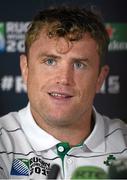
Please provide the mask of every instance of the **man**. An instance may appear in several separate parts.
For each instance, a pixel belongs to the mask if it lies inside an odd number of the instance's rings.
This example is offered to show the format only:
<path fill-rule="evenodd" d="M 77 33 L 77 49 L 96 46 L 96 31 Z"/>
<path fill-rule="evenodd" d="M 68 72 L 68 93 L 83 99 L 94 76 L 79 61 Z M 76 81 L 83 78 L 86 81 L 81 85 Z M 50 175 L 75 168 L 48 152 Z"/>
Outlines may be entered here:
<path fill-rule="evenodd" d="M 0 170 L 1 178 L 46 178 L 50 170 L 52 164 L 59 164 L 60 170 L 58 177 L 62 179 L 70 179 L 75 171 L 76 168 L 82 166 L 96 166 L 108 171 L 108 167 L 113 160 L 127 156 L 127 138 L 126 126 L 121 120 L 111 120 L 107 117 L 100 115 L 93 106 L 93 102 L 95 95 L 100 89 L 109 71 L 109 67 L 104 63 L 104 56 L 108 48 L 109 38 L 104 26 L 98 16 L 91 12 L 84 9 L 57 8 L 42 11 L 37 14 L 29 26 L 26 35 L 25 45 L 26 49 L 25 54 L 21 55 L 20 64 L 23 79 L 27 87 L 29 102 L 27 107 L 17 112 L 13 112 L 5 116 L 0 118 Z"/>

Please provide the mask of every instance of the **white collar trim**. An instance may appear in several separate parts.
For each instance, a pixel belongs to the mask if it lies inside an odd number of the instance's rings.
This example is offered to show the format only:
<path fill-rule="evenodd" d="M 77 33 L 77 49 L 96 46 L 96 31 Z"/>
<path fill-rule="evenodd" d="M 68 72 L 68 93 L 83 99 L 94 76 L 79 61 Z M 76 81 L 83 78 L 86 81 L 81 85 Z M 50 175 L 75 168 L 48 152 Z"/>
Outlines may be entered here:
<path fill-rule="evenodd" d="M 46 150 L 51 148 L 57 144 L 61 142 L 55 138 L 51 135 L 49 134 L 38 126 L 33 118 L 33 117 L 30 110 L 30 104 L 28 104 L 27 107 L 19 111 L 20 123 L 24 132 L 28 139 L 34 150 L 39 151 L 41 151 Z M 93 130 L 89 136 L 84 142 L 84 143 L 91 152 L 105 152 L 105 147 L 106 149 L 105 142 L 105 137 L 104 122 L 103 118 L 100 114 L 96 112 L 95 108 L 93 108 L 93 110 L 95 121 L 94 129 Z"/>
<path fill-rule="evenodd" d="M 87 148 L 93 152 L 105 152 L 106 148 L 105 139 L 105 134 L 104 121 L 102 116 L 98 113 L 97 112 L 95 109 L 96 108 L 93 108 L 93 112 L 95 123 L 93 130 L 89 136 L 84 142 L 84 143 L 87 147 Z"/>
<path fill-rule="evenodd" d="M 19 115 L 21 119 L 20 118 L 20 123 L 24 132 L 28 139 L 28 140 L 32 146 L 34 150 L 38 151 L 42 151 L 50 148 L 54 146 L 58 143 L 60 142 L 60 141 L 56 139 L 45 131 L 38 126 L 32 116 L 30 109 L 30 104 L 27 104 L 29 105 L 25 108 L 19 111 Z"/>

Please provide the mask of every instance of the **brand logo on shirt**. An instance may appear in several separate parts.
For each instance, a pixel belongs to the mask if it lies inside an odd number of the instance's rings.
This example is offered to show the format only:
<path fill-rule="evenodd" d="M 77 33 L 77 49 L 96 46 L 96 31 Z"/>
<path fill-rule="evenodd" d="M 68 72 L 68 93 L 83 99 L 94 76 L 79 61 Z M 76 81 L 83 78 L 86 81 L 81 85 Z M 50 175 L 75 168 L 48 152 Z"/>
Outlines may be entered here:
<path fill-rule="evenodd" d="M 25 159 L 15 159 L 12 164 L 11 175 L 24 176 L 29 176 L 29 160 Z"/>
<path fill-rule="evenodd" d="M 45 162 L 41 159 L 43 158 L 37 157 L 33 157 L 30 159 L 17 159 L 13 160 L 11 171 L 11 175 L 20 176 L 29 176 L 33 174 L 35 174 L 43 176 L 47 176 L 48 173 L 50 169 L 50 163 Z"/>
<path fill-rule="evenodd" d="M 106 161 L 104 161 L 104 164 L 107 166 L 111 166 L 114 160 L 115 162 L 116 158 L 115 156 L 111 154 L 111 155 L 108 156 Z"/>

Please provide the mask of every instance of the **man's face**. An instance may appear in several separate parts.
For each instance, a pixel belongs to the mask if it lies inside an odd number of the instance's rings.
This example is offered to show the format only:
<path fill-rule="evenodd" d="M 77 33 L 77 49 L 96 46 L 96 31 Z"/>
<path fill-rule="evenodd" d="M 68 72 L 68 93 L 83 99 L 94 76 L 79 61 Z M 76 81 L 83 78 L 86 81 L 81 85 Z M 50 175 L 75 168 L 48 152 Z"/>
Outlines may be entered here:
<path fill-rule="evenodd" d="M 21 68 L 23 77 L 25 82 L 27 86 L 28 94 L 29 99 L 32 113 L 34 117 L 37 122 L 47 123 L 52 125 L 65 126 L 77 123 L 86 119 L 91 113 L 94 96 L 98 92 L 107 73 L 107 68 L 106 66 L 102 68 L 99 74 L 99 60 L 98 47 L 96 42 L 91 38 L 89 34 L 85 34 L 82 39 L 78 41 L 71 44 L 66 42 L 63 38 L 55 39 L 56 38 L 49 39 L 46 35 L 46 33 L 42 32 L 39 38 L 34 42 L 30 48 L 28 57 L 21 55 Z"/>

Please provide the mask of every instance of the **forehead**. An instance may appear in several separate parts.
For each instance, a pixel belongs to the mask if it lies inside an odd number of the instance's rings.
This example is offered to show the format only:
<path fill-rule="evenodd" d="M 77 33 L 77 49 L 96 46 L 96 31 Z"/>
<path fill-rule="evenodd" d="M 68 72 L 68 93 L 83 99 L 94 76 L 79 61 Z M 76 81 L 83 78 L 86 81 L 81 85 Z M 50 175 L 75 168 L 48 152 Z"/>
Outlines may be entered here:
<path fill-rule="evenodd" d="M 33 43 L 30 48 L 30 52 L 34 52 L 43 51 L 47 52 L 55 50 L 53 51 L 59 54 L 66 54 L 72 51 L 74 53 L 78 52 L 79 53 L 97 53 L 98 55 L 98 46 L 97 42 L 93 39 L 89 33 L 84 33 L 84 34 L 80 40 L 76 41 L 69 41 L 68 39 L 61 37 L 51 37 L 53 38 L 48 37 L 46 32 L 43 30 L 42 30 L 35 41 Z"/>

